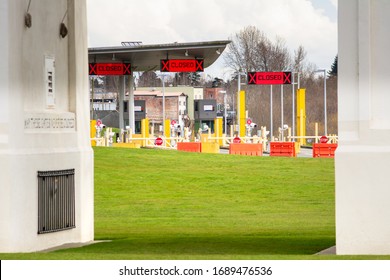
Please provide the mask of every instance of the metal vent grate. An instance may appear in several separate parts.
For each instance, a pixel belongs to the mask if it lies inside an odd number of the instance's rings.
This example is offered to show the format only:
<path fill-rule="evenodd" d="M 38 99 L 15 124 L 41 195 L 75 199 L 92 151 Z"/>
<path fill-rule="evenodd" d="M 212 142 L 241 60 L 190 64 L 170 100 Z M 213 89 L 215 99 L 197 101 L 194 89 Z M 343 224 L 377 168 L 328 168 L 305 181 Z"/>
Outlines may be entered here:
<path fill-rule="evenodd" d="M 69 170 L 47 171 L 38 171 L 38 234 L 53 232 L 75 228 L 75 190 L 74 181 L 75 169 L 67 169 Z"/>

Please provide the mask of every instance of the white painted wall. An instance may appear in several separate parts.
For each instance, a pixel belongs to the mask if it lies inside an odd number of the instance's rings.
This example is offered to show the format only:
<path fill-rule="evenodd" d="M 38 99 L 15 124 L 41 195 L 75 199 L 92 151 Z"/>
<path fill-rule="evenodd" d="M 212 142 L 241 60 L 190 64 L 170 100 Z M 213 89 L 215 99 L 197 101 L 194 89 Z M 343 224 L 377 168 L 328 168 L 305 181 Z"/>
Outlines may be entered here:
<path fill-rule="evenodd" d="M 0 62 L 0 143 L 0 252 L 27 252 L 41 250 L 67 243 L 92 241 L 94 236 L 93 211 L 93 155 L 89 139 L 89 116 L 86 5 L 84 0 L 48 0 L 32 1 L 29 12 L 32 16 L 32 28 L 24 27 L 24 17 L 29 0 L 1 0 L 0 5 Z M 37 171 L 70 169 L 75 168 L 76 202 L 76 228 L 55 233 L 37 234 L 38 217 Z M 53 57 L 55 61 L 55 106 L 47 106 L 45 87 L 45 56 Z M 67 119 L 67 125 L 42 127 L 43 122 L 35 123 L 30 119 L 53 119 L 59 117 Z M 64 22 L 69 29 L 68 37 L 61 38 L 59 34 L 59 26 L 67 10 Z"/>
<path fill-rule="evenodd" d="M 390 95 L 388 91 L 390 72 L 389 62 L 390 58 L 390 35 L 388 27 L 390 23 L 390 1 L 384 0 L 344 0 L 339 2 L 339 81 L 338 95 L 339 109 L 339 146 L 336 152 L 336 240 L 337 254 L 390 254 L 390 119 Z"/>

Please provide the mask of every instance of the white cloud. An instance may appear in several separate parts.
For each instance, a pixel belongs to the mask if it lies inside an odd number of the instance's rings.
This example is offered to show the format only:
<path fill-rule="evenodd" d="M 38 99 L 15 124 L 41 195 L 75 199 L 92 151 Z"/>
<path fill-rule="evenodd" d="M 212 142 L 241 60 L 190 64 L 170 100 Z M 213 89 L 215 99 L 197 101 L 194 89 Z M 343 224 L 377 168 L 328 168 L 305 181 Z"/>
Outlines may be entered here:
<path fill-rule="evenodd" d="M 324 68 L 329 68 L 337 52 L 337 23 L 332 21 L 323 10 L 313 8 L 312 1 L 306 0 L 200 0 L 194 1 L 182 0 L 87 0 L 88 8 L 89 42 L 91 47 L 120 45 L 121 41 L 141 41 L 145 44 L 180 42 L 189 42 L 227 39 L 247 26 L 253 25 L 265 32 L 269 38 L 273 39 L 277 36 L 284 38 L 291 52 L 300 45 L 304 46 L 308 53 L 308 59 L 319 67 Z M 337 0 L 330 0 L 332 4 L 337 5 Z"/>

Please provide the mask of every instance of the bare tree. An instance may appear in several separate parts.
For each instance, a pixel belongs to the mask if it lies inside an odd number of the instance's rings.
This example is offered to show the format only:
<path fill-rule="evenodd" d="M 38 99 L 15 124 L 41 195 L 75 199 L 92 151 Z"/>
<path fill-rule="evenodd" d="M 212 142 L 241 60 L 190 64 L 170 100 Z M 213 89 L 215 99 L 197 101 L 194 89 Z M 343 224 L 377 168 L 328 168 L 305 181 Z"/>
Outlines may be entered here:
<path fill-rule="evenodd" d="M 286 44 L 285 40 L 280 37 L 277 37 L 274 43 L 270 45 L 271 50 L 270 51 L 270 59 L 269 57 L 270 63 L 270 71 L 286 71 L 290 69 L 291 65 L 291 56 L 286 45 Z"/>
<path fill-rule="evenodd" d="M 226 66 L 227 66 L 236 71 L 240 70 L 245 72 L 256 71 L 280 71 L 289 68 L 291 65 L 291 56 L 286 46 L 285 40 L 279 37 L 273 42 L 261 31 L 256 27 L 252 26 L 248 26 L 233 36 L 231 44 L 230 43 L 224 57 Z"/>
<path fill-rule="evenodd" d="M 258 61 L 256 53 L 257 47 L 261 44 L 259 43 L 263 41 L 267 38 L 265 36 L 260 30 L 253 26 L 248 26 L 238 33 L 233 37 L 225 56 L 225 64 L 236 71 L 256 71 L 258 68 Z"/>
<path fill-rule="evenodd" d="M 231 38 L 232 42 L 229 46 L 225 56 L 225 65 L 236 71 L 239 70 L 246 72 L 257 71 L 286 71 L 290 69 L 292 64 L 292 60 L 284 39 L 278 37 L 273 41 L 268 38 L 264 33 L 254 26 L 248 26 Z M 249 117 L 255 122 L 269 127 L 270 123 L 270 101 L 269 86 L 246 86 L 246 103 Z M 280 119 L 280 103 L 281 98 L 280 87 L 275 87 L 273 94 L 273 103 L 275 107 L 273 111 L 275 128 L 274 126 L 274 131 L 277 130 L 276 124 Z"/>
<path fill-rule="evenodd" d="M 294 62 L 293 68 L 295 72 L 299 72 L 302 73 L 304 66 L 304 62 L 306 58 L 307 54 L 307 53 L 302 45 L 300 45 L 297 50 L 294 51 Z"/>

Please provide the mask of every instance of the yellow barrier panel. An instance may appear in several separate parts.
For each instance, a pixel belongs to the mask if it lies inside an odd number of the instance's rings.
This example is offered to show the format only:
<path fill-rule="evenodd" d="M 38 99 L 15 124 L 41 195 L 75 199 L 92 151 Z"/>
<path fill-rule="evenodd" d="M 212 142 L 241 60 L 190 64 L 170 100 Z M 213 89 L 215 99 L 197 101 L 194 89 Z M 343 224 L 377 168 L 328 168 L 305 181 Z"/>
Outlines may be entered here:
<path fill-rule="evenodd" d="M 208 139 L 211 138 L 215 137 L 215 133 L 209 134 L 209 133 L 207 134 L 200 134 L 200 142 L 204 143 L 207 142 L 214 141 L 216 140 L 212 140 Z"/>
<path fill-rule="evenodd" d="M 301 150 L 301 147 L 300 142 L 294 142 L 295 144 L 295 150 L 296 154 L 299 154 Z"/>
<path fill-rule="evenodd" d="M 90 138 L 95 138 L 96 136 L 96 120 L 91 120 L 90 123 Z M 91 140 L 91 146 L 96 146 L 96 142 L 95 140 Z"/>
<path fill-rule="evenodd" d="M 141 138 L 145 138 L 143 136 L 143 134 L 132 134 L 131 136 L 131 140 L 128 140 L 132 142 L 130 143 L 134 143 L 138 145 L 143 146 L 143 144 L 144 140 Z M 140 138 L 140 140 L 135 140 L 136 138 Z"/>
<path fill-rule="evenodd" d="M 218 143 L 212 142 L 202 142 L 201 151 L 203 153 L 219 153 L 220 151 L 220 147 Z"/>
<path fill-rule="evenodd" d="M 141 147 L 140 143 L 136 143 L 132 142 L 134 143 L 113 143 L 112 145 L 113 147 L 128 148 L 139 148 Z"/>
<path fill-rule="evenodd" d="M 297 136 L 304 137 L 306 136 L 306 120 L 305 99 L 305 89 L 298 89 L 297 92 Z M 302 145 L 306 145 L 306 139 L 304 138 L 300 138 L 300 144 Z"/>

